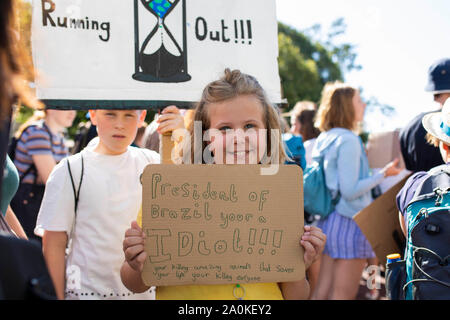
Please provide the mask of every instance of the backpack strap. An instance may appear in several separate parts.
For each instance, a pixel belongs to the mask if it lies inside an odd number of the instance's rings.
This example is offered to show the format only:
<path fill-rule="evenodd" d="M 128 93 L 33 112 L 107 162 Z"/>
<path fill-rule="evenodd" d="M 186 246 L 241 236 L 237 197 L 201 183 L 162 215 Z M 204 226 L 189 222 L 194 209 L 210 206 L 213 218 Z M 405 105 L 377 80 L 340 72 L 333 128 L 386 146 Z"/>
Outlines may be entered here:
<path fill-rule="evenodd" d="M 49 135 L 51 146 L 52 154 L 53 152 L 53 137 L 51 132 L 48 127 L 45 123 L 45 121 L 41 124 L 43 124 L 42 127 L 46 130 Z"/>
<path fill-rule="evenodd" d="M 67 164 L 70 177 L 74 195 L 75 202 L 75 206 L 74 208 L 75 212 L 75 216 L 76 218 L 78 204 L 80 191 L 81 190 L 81 186 L 84 174 L 84 159 L 82 154 L 80 154 L 81 160 L 81 174 L 79 183 L 78 188 L 78 190 L 76 190 L 71 168 L 69 160 L 67 158 Z"/>
<path fill-rule="evenodd" d="M 80 152 L 81 162 L 81 171 L 80 180 L 78 186 L 78 190 L 76 190 L 73 176 L 69 160 L 69 158 L 67 158 L 67 165 L 70 177 L 73 190 L 74 198 L 74 217 L 72 225 L 72 229 L 68 238 L 67 247 L 68 252 L 70 252 L 72 247 L 72 237 L 73 235 L 76 222 L 77 211 L 81 186 L 84 174 L 84 161 L 83 156 Z"/>
<path fill-rule="evenodd" d="M 440 265 L 447 263 L 450 259 L 450 255 L 446 256 L 447 257 L 442 258 L 437 254 L 433 251 L 427 248 L 422 247 L 416 248 L 415 248 L 413 252 L 413 257 L 412 257 L 414 265 L 422 274 L 426 276 L 426 278 L 414 279 L 413 279 L 406 283 L 403 287 L 403 290 L 405 293 L 409 285 L 413 284 L 415 282 L 432 282 L 440 284 L 440 285 L 448 287 L 450 290 L 450 282 L 441 281 L 430 275 L 422 269 L 422 268 L 417 262 L 416 256 L 416 252 L 421 251 L 425 251 L 434 256 L 436 260 L 438 260 Z"/>
<path fill-rule="evenodd" d="M 438 166 L 431 169 L 428 172 L 429 175 L 435 175 L 443 173 L 448 173 L 446 174 L 450 175 L 450 165 L 446 164 L 445 164 Z"/>
<path fill-rule="evenodd" d="M 446 164 L 444 165 L 433 168 L 427 173 L 429 175 L 420 184 L 416 190 L 412 199 L 408 204 L 409 205 L 415 202 L 435 196 L 437 189 L 448 192 L 450 189 L 450 166 Z"/>

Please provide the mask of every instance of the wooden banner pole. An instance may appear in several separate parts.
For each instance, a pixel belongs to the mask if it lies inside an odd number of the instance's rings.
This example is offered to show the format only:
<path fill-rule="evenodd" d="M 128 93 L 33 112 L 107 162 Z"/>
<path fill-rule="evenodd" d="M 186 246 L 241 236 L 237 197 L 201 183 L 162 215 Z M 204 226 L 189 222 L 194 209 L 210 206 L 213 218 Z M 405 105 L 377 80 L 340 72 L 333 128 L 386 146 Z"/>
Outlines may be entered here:
<path fill-rule="evenodd" d="M 168 132 L 161 135 L 160 136 L 160 150 L 161 163 L 164 164 L 173 164 L 172 158 L 171 157 L 172 151 L 175 145 L 171 138 L 172 136 L 172 132 Z"/>

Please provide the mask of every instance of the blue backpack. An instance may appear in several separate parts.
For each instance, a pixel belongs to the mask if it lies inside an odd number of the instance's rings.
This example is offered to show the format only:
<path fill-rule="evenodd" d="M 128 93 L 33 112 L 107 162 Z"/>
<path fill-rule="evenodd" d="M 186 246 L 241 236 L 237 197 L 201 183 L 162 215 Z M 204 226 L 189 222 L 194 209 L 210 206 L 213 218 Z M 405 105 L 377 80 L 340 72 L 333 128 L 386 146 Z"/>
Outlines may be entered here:
<path fill-rule="evenodd" d="M 282 136 L 286 151 L 287 155 L 294 161 L 286 161 L 285 164 L 296 164 L 300 166 L 304 170 L 306 166 L 305 150 L 302 137 L 293 135 L 294 134 L 287 133 Z"/>
<path fill-rule="evenodd" d="M 306 167 L 303 175 L 304 207 L 305 212 L 311 215 L 317 215 L 321 217 L 321 219 L 325 218 L 334 211 L 335 206 L 340 199 L 339 195 L 333 199 L 332 195 L 326 184 L 325 173 L 323 167 L 324 158 L 323 157 Z M 336 137 L 329 145 L 329 146 L 334 143 L 338 137 Z"/>
<path fill-rule="evenodd" d="M 325 174 L 323 168 L 323 158 L 319 162 L 315 162 L 306 168 L 303 176 L 304 194 L 304 210 L 311 215 L 318 215 L 323 219 L 333 212 L 335 205 L 338 201 L 333 200 L 330 192 L 326 185 L 325 178 Z"/>
<path fill-rule="evenodd" d="M 387 264 L 386 287 L 393 299 L 422 300 L 450 299 L 450 268 L 449 264 L 450 256 L 450 168 L 447 164 L 432 169 L 428 172 L 429 176 L 422 183 L 416 191 L 413 198 L 408 205 L 406 211 L 408 218 L 408 225 L 407 240 L 405 252 L 405 259 L 391 264 Z M 395 278 L 396 283 L 390 283 L 389 278 Z"/>

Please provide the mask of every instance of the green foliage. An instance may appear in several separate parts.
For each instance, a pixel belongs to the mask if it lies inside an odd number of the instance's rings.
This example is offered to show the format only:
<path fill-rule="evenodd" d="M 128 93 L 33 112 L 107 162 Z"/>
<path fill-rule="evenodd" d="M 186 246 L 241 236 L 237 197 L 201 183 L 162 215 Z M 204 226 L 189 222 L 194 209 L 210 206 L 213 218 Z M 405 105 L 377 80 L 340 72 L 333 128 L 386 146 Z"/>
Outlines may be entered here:
<path fill-rule="evenodd" d="M 14 119 L 18 126 L 26 122 L 26 120 L 32 116 L 34 112 L 34 110 L 28 107 L 24 106 L 22 106 L 19 111 L 19 112 L 16 113 Z"/>
<path fill-rule="evenodd" d="M 329 32 L 325 38 L 321 36 L 322 27 L 319 25 L 315 25 L 303 31 L 299 31 L 282 23 L 278 23 L 279 41 L 279 70 L 284 96 L 288 101 L 290 110 L 299 100 L 309 100 L 318 103 L 320 99 L 321 91 L 325 83 L 339 80 L 343 81 L 345 72 L 362 68 L 354 63 L 357 56 L 355 52 L 355 46 L 348 43 L 343 43 L 337 44 L 336 38 L 345 32 L 346 26 L 342 18 L 336 20 L 331 26 Z"/>
<path fill-rule="evenodd" d="M 300 51 L 300 48 L 294 45 L 293 40 L 288 36 L 280 32 L 279 37 L 279 70 L 284 96 L 287 98 L 290 105 L 300 100 L 310 100 L 315 101 L 319 99 L 322 85 L 317 66 L 314 60 L 305 58 Z"/>
<path fill-rule="evenodd" d="M 81 126 L 79 125 L 88 121 L 88 119 L 85 115 L 89 112 L 87 111 L 77 111 L 77 114 L 75 118 L 71 127 L 67 129 L 67 134 L 69 139 L 74 139 L 79 127 Z"/>

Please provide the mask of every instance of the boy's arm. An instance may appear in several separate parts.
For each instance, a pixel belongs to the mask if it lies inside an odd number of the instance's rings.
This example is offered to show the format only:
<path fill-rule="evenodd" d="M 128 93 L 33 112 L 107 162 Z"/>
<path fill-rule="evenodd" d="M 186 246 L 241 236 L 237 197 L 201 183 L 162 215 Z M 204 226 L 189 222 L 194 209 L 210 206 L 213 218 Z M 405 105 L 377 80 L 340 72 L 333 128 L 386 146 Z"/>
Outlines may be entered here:
<path fill-rule="evenodd" d="M 131 291 L 135 293 L 141 293 L 149 290 L 150 286 L 145 285 L 141 277 L 141 273 L 144 267 L 144 263 L 147 255 L 144 249 L 145 235 L 142 230 L 137 221 L 132 221 L 130 229 L 126 230 L 123 245 L 123 249 L 125 260 L 122 265 L 120 272 L 122 283 Z M 138 219 L 141 221 L 141 213 L 140 211 Z"/>
<path fill-rule="evenodd" d="M 67 236 L 66 232 L 45 231 L 43 238 L 43 249 L 44 257 L 46 261 L 49 272 L 53 282 L 58 299 L 62 300 L 64 299 L 65 283 L 65 251 L 67 244 Z"/>

